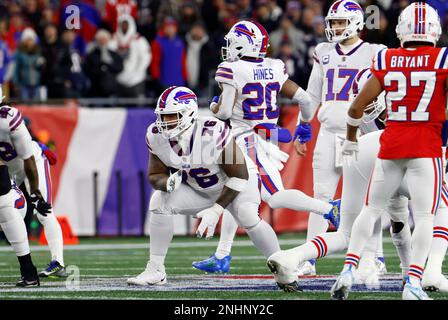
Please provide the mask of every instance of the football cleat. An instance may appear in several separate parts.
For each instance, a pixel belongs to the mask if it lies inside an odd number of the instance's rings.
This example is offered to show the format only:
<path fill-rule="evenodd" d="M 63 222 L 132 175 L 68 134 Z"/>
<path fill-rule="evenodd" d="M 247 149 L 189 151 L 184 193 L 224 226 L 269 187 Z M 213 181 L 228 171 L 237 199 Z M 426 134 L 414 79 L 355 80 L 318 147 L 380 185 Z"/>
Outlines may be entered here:
<path fill-rule="evenodd" d="M 373 258 L 362 257 L 359 263 L 357 270 L 357 276 L 354 282 L 366 285 L 367 289 L 379 289 L 380 287 L 379 275 L 379 271 L 377 267 L 376 260 L 372 259 Z"/>
<path fill-rule="evenodd" d="M 39 277 L 65 277 L 67 276 L 65 267 L 61 265 L 58 261 L 54 260 L 52 260 L 48 265 L 46 269 L 42 270 L 39 274 Z"/>
<path fill-rule="evenodd" d="M 298 284 L 297 279 L 297 263 L 291 258 L 290 254 L 284 251 L 280 250 L 269 257 L 267 261 L 267 265 L 271 272 L 274 276 L 276 282 L 280 289 L 284 290 L 286 292 L 293 292 L 302 291 Z"/>
<path fill-rule="evenodd" d="M 40 286 L 39 276 L 38 278 L 37 270 L 34 265 L 30 265 L 32 266 L 21 268 L 21 278 L 16 284 L 16 286 L 21 287 L 33 287 Z"/>
<path fill-rule="evenodd" d="M 158 268 L 154 266 L 148 262 L 146 269 L 141 273 L 138 276 L 127 279 L 127 284 L 130 285 L 146 286 L 149 285 L 163 285 L 167 283 L 166 274 L 163 266 Z"/>
<path fill-rule="evenodd" d="M 213 254 L 207 259 L 200 261 L 196 261 L 192 263 L 192 266 L 197 269 L 209 273 L 228 273 L 230 269 L 230 262 L 232 258 L 230 255 L 223 257 L 225 258 L 219 259 Z"/>
<path fill-rule="evenodd" d="M 338 277 L 335 283 L 330 290 L 331 298 L 335 300 L 346 300 L 355 278 L 352 270 L 351 267 L 349 269 L 341 273 Z"/>
<path fill-rule="evenodd" d="M 20 279 L 16 284 L 17 287 L 35 287 L 40 286 L 40 282 L 38 278 L 34 279 L 26 279 L 23 277 L 21 277 L 21 281 Z"/>
<path fill-rule="evenodd" d="M 313 258 L 312 260 L 306 261 L 299 265 L 298 270 L 298 276 L 315 276 L 316 274 L 315 260 Z"/>
<path fill-rule="evenodd" d="M 339 228 L 340 220 L 340 212 L 341 200 L 339 199 L 329 202 L 333 206 L 329 213 L 323 215 L 323 217 L 331 222 L 335 227 L 337 229 Z"/>
<path fill-rule="evenodd" d="M 387 274 L 387 270 L 384 257 L 377 257 L 375 262 L 376 264 L 378 275 L 383 275 Z"/>
<path fill-rule="evenodd" d="M 434 291 L 446 293 L 448 292 L 448 279 L 445 278 L 443 274 L 439 273 L 434 273 L 425 271 L 422 280 L 422 286 L 425 291 L 432 292 L 436 292 Z"/>
<path fill-rule="evenodd" d="M 421 286 L 413 286 L 410 282 L 408 277 L 406 281 L 406 283 L 403 290 L 402 297 L 403 300 L 434 300 L 428 296 Z"/>

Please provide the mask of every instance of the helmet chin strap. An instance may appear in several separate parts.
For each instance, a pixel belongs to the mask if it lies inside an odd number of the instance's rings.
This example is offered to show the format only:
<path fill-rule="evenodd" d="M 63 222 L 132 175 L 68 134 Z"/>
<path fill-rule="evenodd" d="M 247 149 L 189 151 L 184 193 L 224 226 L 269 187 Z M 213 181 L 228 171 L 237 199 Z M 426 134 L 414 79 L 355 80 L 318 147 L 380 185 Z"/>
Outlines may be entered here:
<path fill-rule="evenodd" d="M 183 150 L 187 150 L 189 147 L 190 142 L 193 129 L 194 125 L 194 121 L 189 127 L 189 128 L 185 130 L 175 137 L 175 140 L 177 140 L 179 144 L 179 145 L 182 149 Z"/>

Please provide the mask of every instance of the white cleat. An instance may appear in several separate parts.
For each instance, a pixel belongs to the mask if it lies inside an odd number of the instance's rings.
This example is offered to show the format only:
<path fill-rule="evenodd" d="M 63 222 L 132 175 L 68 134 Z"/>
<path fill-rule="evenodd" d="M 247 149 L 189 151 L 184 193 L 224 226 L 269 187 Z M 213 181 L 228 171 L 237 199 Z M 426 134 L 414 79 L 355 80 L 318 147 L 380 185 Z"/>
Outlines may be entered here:
<path fill-rule="evenodd" d="M 436 291 L 446 293 L 448 292 L 448 279 L 445 278 L 442 273 L 438 273 L 426 272 L 425 270 L 422 280 L 422 286 L 425 291 L 434 292 Z"/>
<path fill-rule="evenodd" d="M 433 299 L 429 297 L 423 289 L 419 286 L 414 286 L 407 280 L 403 290 L 402 296 L 402 300 L 433 300 Z"/>
<path fill-rule="evenodd" d="M 128 285 L 149 286 L 147 285 L 163 285 L 167 283 L 166 274 L 164 268 L 157 268 L 153 266 L 148 263 L 146 269 L 140 274 L 138 276 L 127 279 Z"/>
<path fill-rule="evenodd" d="M 315 265 L 312 264 L 308 261 L 306 261 L 299 265 L 298 270 L 298 276 L 315 276 L 316 274 L 316 269 Z"/>
<path fill-rule="evenodd" d="M 278 286 L 286 292 L 303 291 L 298 287 L 297 276 L 297 264 L 294 258 L 288 252 L 280 250 L 269 257 L 267 261 L 267 265 L 270 270 L 273 274 Z"/>
<path fill-rule="evenodd" d="M 377 274 L 381 276 L 387 274 L 387 270 L 385 262 L 383 261 L 378 258 L 376 258 L 375 261 L 378 272 L 379 273 Z"/>
<path fill-rule="evenodd" d="M 352 270 L 350 269 L 341 273 L 338 277 L 335 283 L 330 290 L 331 298 L 335 300 L 346 300 L 355 278 Z"/>
<path fill-rule="evenodd" d="M 354 283 L 363 284 L 369 289 L 380 289 L 379 272 L 375 260 L 368 258 L 361 258 L 359 265 L 356 271 L 357 277 L 355 277 Z"/>

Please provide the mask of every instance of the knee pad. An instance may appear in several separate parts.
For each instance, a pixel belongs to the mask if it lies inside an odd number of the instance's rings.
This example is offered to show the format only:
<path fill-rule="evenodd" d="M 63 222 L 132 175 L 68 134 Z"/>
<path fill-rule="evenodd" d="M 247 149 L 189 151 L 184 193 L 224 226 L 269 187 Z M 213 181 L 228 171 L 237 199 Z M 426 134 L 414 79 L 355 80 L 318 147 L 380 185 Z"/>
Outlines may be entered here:
<path fill-rule="evenodd" d="M 174 224 L 174 217 L 173 215 L 161 214 L 151 214 L 150 217 L 150 224 L 157 227 L 172 227 Z"/>
<path fill-rule="evenodd" d="M 162 193 L 160 190 L 156 190 L 152 195 L 150 199 L 149 208 L 150 213 L 158 214 L 162 214 L 163 212 L 163 204 Z"/>
<path fill-rule="evenodd" d="M 5 165 L 1 165 L 0 168 L 0 196 L 5 195 L 11 190 L 11 180 L 9 174 L 8 167 Z"/>
<path fill-rule="evenodd" d="M 238 208 L 234 208 L 236 209 L 231 212 L 233 216 L 238 223 L 238 225 L 245 229 L 248 229 L 257 225 L 261 219 L 260 218 L 258 214 L 258 204 L 252 203 L 241 203 Z"/>

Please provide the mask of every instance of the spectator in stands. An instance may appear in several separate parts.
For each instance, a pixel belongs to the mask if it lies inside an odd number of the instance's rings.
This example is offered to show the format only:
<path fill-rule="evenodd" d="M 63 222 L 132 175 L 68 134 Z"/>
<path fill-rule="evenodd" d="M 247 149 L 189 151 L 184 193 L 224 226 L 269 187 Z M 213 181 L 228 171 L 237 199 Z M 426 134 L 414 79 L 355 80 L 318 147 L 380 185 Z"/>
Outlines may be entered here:
<path fill-rule="evenodd" d="M 24 0 L 23 3 L 24 4 L 23 9 L 23 13 L 27 24 L 35 30 L 37 30 L 37 28 L 41 19 L 42 14 L 38 7 L 38 5 L 37 0 Z"/>
<path fill-rule="evenodd" d="M 289 1 L 286 6 L 286 10 L 285 14 L 290 18 L 295 27 L 299 28 L 301 23 L 302 15 L 302 7 L 300 3 L 300 2 L 293 0 L 294 1 Z"/>
<path fill-rule="evenodd" d="M 278 26 L 278 22 L 277 20 L 273 20 L 271 16 L 270 8 L 268 5 L 268 0 L 260 0 L 258 1 L 257 1 L 255 13 L 255 18 L 267 31 L 269 33 L 275 30 Z"/>
<path fill-rule="evenodd" d="M 11 60 L 11 58 L 8 47 L 4 41 L 0 40 L 0 87 L 4 87 L 5 83 L 10 79 L 8 79 L 9 73 L 9 68 Z M 4 94 L 7 90 L 3 90 Z"/>
<path fill-rule="evenodd" d="M 177 22 L 171 17 L 166 17 L 158 35 L 152 43 L 151 45 L 153 56 L 153 60 L 151 66 L 151 74 L 154 80 L 158 82 L 159 87 L 159 91 L 173 85 L 182 86 L 186 84 L 187 75 L 185 46 L 183 40 L 178 35 L 178 29 Z"/>
<path fill-rule="evenodd" d="M 283 11 L 281 7 L 278 4 L 276 0 L 268 0 L 267 3 L 270 13 L 270 19 L 273 21 L 279 21 L 283 13 Z"/>
<path fill-rule="evenodd" d="M 120 55 L 124 62 L 124 69 L 118 74 L 117 79 L 120 88 L 119 92 L 122 97 L 140 97 L 145 96 L 146 88 L 145 84 L 151 59 L 151 48 L 147 40 L 136 32 L 136 25 L 133 17 L 125 14 L 120 16 L 118 20 L 118 28 L 111 42 L 110 47 Z"/>
<path fill-rule="evenodd" d="M 209 38 L 203 25 L 198 23 L 194 25 L 186 36 L 187 48 L 188 81 L 188 85 L 197 95 L 202 96 L 206 94 L 205 90 L 209 83 L 210 78 L 212 70 L 215 70 L 220 61 L 219 57 L 220 55 L 209 40 Z"/>
<path fill-rule="evenodd" d="M 289 41 L 285 41 L 281 43 L 279 51 L 279 56 L 276 57 L 280 59 L 285 63 L 286 71 L 289 76 L 289 78 L 298 84 L 302 87 L 307 87 L 308 75 L 311 71 L 308 66 L 303 55 L 299 55 L 293 51 L 293 46 Z"/>
<path fill-rule="evenodd" d="M 104 29 L 100 29 L 95 36 L 95 41 L 88 50 L 88 52 L 84 64 L 84 70 L 91 83 L 89 94 L 90 97 L 107 97 L 116 96 L 118 91 L 118 85 L 115 77 L 123 70 L 123 61 L 120 55 L 108 47 L 111 39 L 110 33 Z"/>
<path fill-rule="evenodd" d="M 200 12 L 199 13 L 199 8 L 194 1 L 190 0 L 187 0 L 187 1 L 183 3 L 180 9 L 179 31 L 179 35 L 183 38 L 184 38 L 186 34 L 190 29 L 191 31 L 192 26 L 201 21 Z"/>
<path fill-rule="evenodd" d="M 275 31 L 270 34 L 270 40 L 272 51 L 273 56 L 278 56 L 281 43 L 286 41 L 292 44 L 294 53 L 295 52 L 298 54 L 303 55 L 306 51 L 306 47 L 304 43 L 305 34 L 300 30 L 295 27 L 291 20 L 288 16 L 283 16 L 280 22 L 280 27 Z"/>
<path fill-rule="evenodd" d="M 9 48 L 11 52 L 15 51 L 21 38 L 21 34 L 22 32 L 25 28 L 25 26 L 22 15 L 19 13 L 13 13 L 10 18 L 9 26 L 7 34 L 5 39 Z"/>
<path fill-rule="evenodd" d="M 110 28 L 113 32 L 117 31 L 117 27 L 118 19 L 123 15 L 129 15 L 136 19 L 138 14 L 138 8 L 137 4 L 135 0 L 106 0 L 104 9 L 103 20 Z"/>
<path fill-rule="evenodd" d="M 253 16 L 253 9 L 251 4 L 251 0 L 236 0 L 237 14 L 239 19 L 246 19 L 244 20 L 251 19 Z"/>
<path fill-rule="evenodd" d="M 34 30 L 30 28 L 26 28 L 22 33 L 18 50 L 15 56 L 15 64 L 13 78 L 13 82 L 22 100 L 40 100 L 43 96 L 41 88 L 41 71 L 45 61 L 40 52 L 40 49 L 38 43 L 37 35 Z"/>
<path fill-rule="evenodd" d="M 42 71 L 42 84 L 46 86 L 47 90 L 47 97 L 52 99 L 57 98 L 63 98 L 64 94 L 64 82 L 60 72 L 62 51 L 63 49 L 58 37 L 58 31 L 56 25 L 50 24 L 45 27 L 42 45 L 42 54 L 45 60 Z"/>
<path fill-rule="evenodd" d="M 80 50 L 77 48 L 76 43 L 77 33 L 73 30 L 64 30 L 62 37 L 62 48 L 60 64 L 59 68 L 63 79 L 64 89 L 63 98 L 80 98 L 87 90 L 87 79 L 82 69 L 82 59 Z"/>

